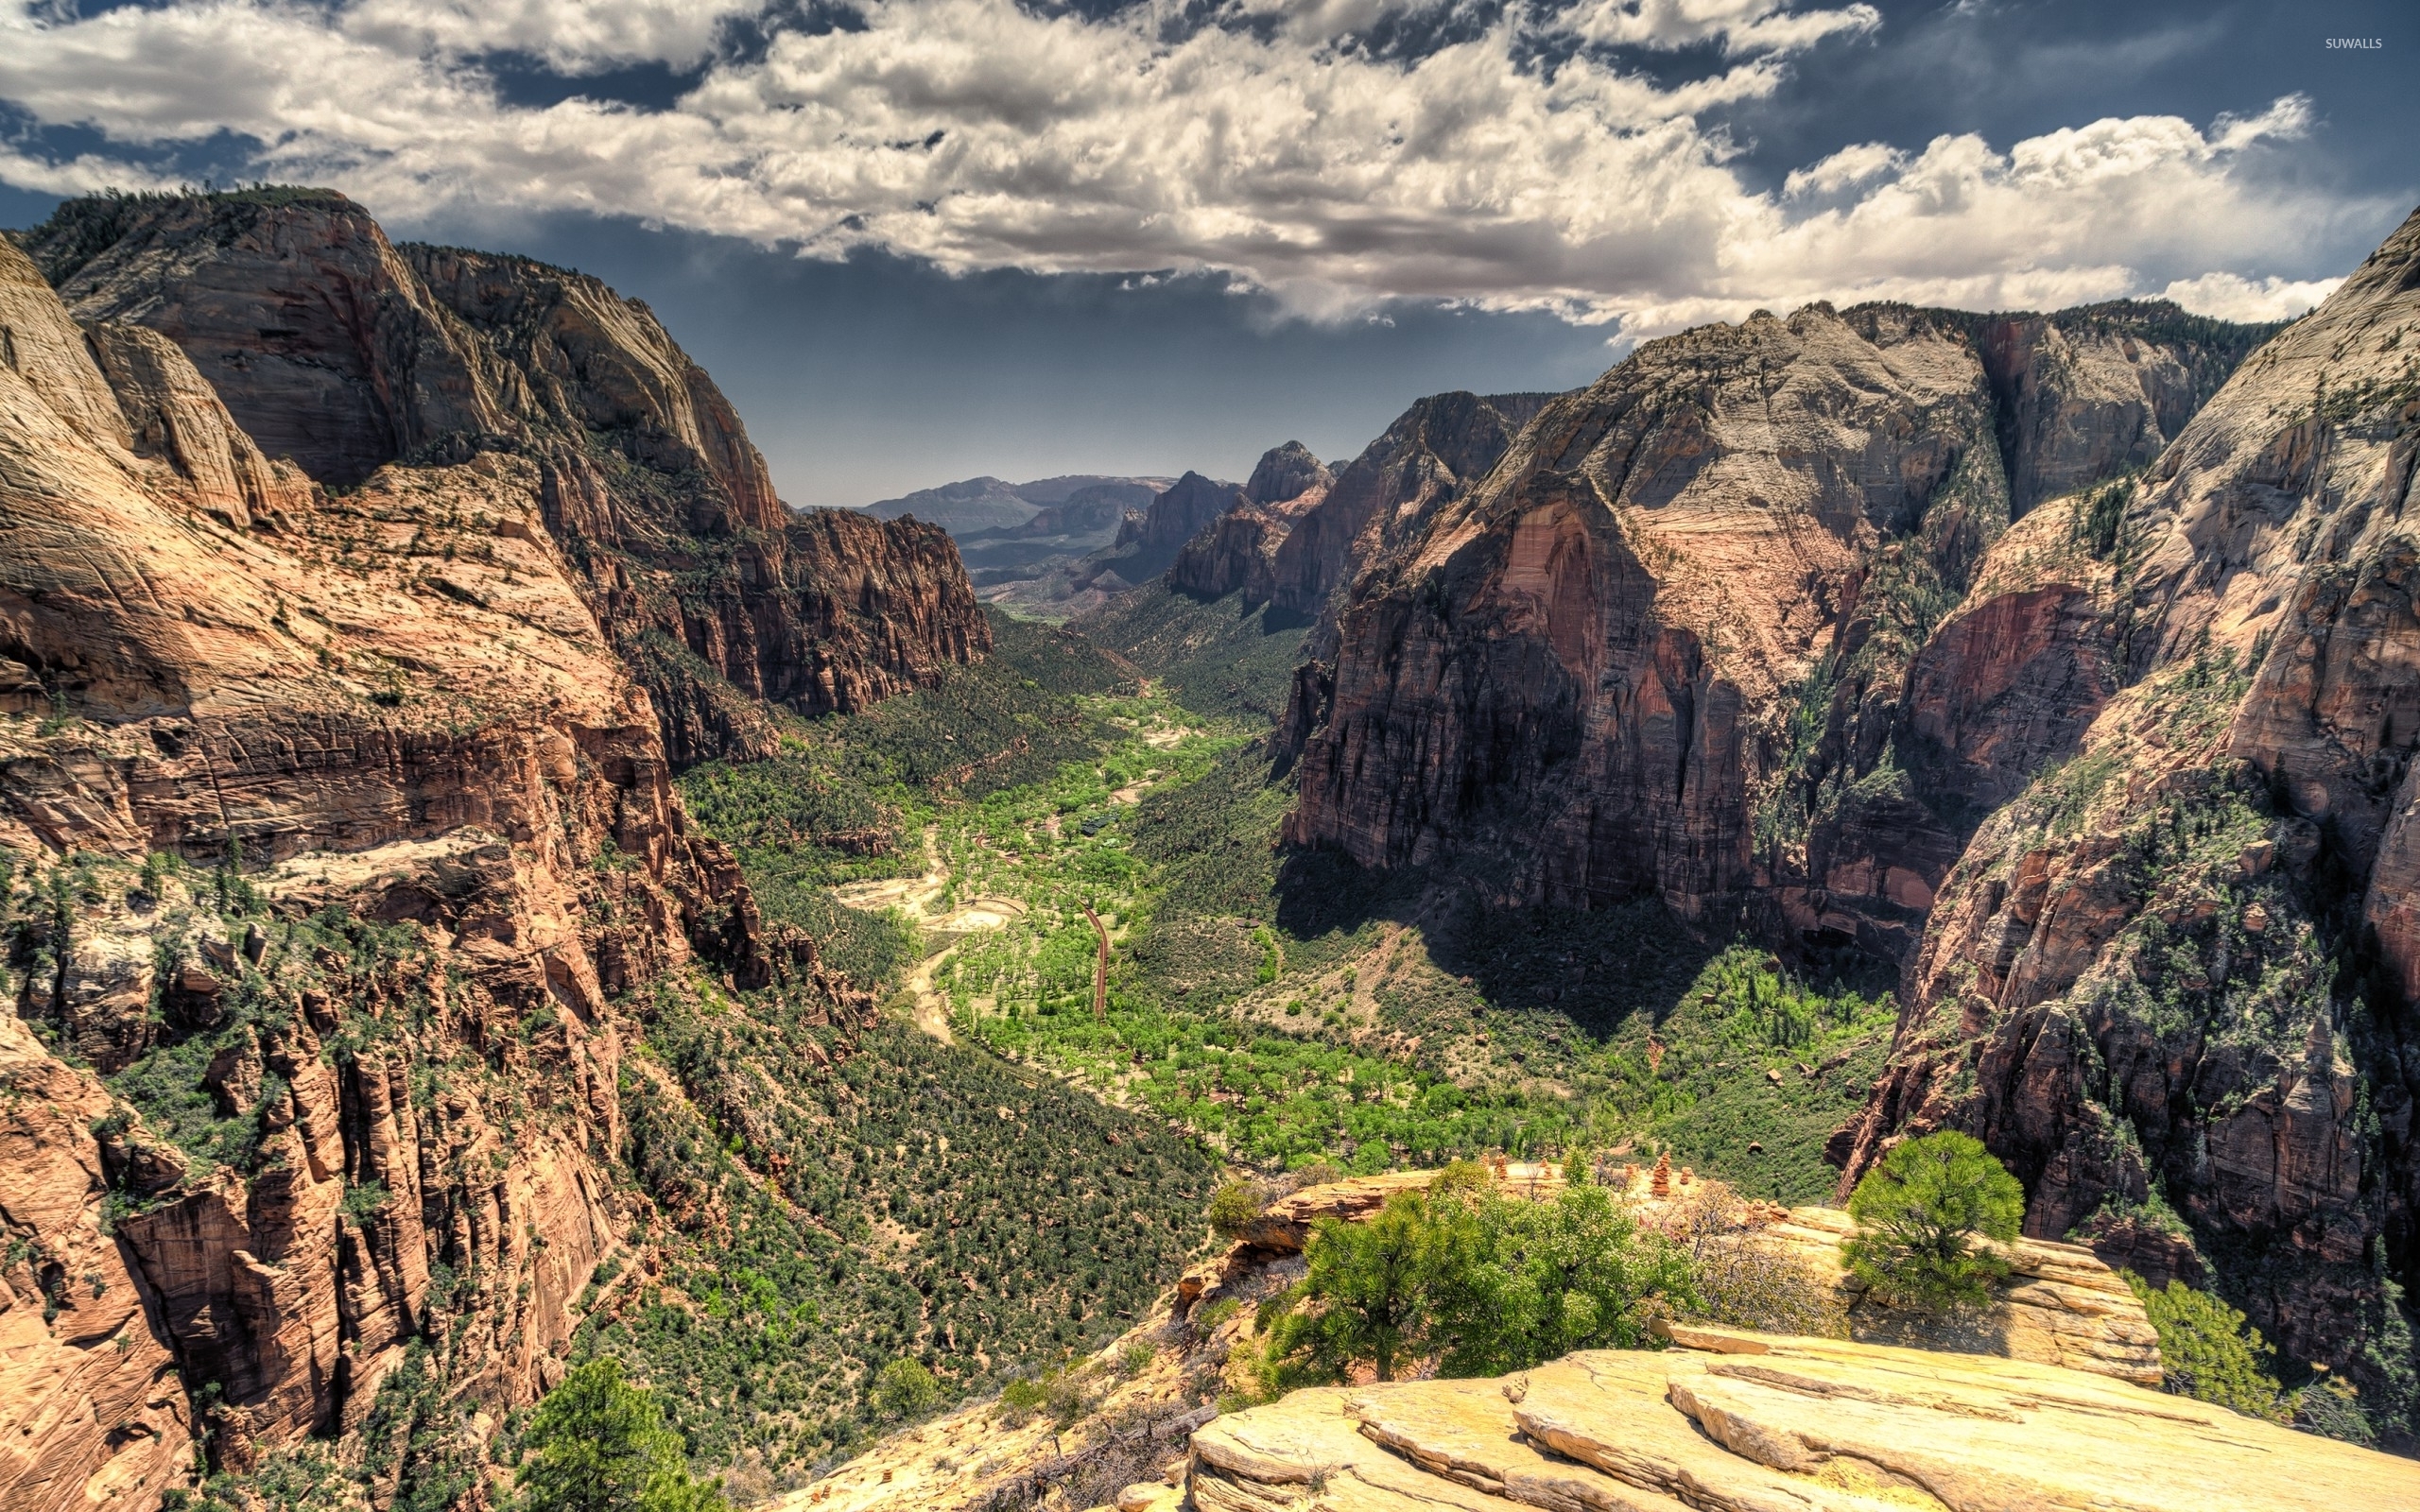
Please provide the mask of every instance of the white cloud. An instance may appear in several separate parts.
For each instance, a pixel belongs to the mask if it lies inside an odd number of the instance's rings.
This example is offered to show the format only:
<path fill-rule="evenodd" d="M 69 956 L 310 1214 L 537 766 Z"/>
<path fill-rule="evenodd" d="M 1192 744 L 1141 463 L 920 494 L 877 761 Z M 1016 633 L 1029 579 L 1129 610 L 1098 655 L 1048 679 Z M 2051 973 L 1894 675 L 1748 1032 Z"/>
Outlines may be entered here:
<path fill-rule="evenodd" d="M 354 37 L 406 52 L 433 52 L 454 57 L 514 50 L 539 57 L 559 69 L 576 73 L 630 61 L 663 61 L 685 67 L 702 60 L 715 45 L 717 30 L 727 19 L 757 11 L 755 0 L 356 0 L 344 19 L 344 29 Z"/>
<path fill-rule="evenodd" d="M 2194 313 L 2230 320 L 2265 321 L 2293 318 L 2319 305 L 2342 281 L 2341 277 L 2300 282 L 2271 276 L 2256 280 L 2226 272 L 2212 272 L 2193 279 L 2171 281 L 2159 294 Z"/>
<path fill-rule="evenodd" d="M 1887 144 L 1870 143 L 1847 146 L 1806 167 L 1791 171 L 1785 180 L 1785 198 L 1796 199 L 1811 195 L 1831 195 L 1904 166 L 1905 155 Z"/>
<path fill-rule="evenodd" d="M 1871 5 L 1856 4 L 1839 9 L 1796 11 L 1787 0 L 1594 0 L 1566 14 L 1557 25 L 1590 42 L 1673 49 L 1718 40 L 1730 54 L 1800 51 L 1834 34 L 1871 31 L 1880 25 L 1880 15 Z"/>
<path fill-rule="evenodd" d="M 2243 170 L 2247 160 L 2307 130 L 2309 106 L 2295 96 L 2205 129 L 2169 115 L 2101 120 L 1996 147 L 1976 136 L 1944 136 L 1915 153 L 1861 144 L 1790 174 L 1782 195 L 1751 192 L 1704 113 L 1774 91 L 1795 51 L 1877 25 L 1871 9 L 1797 9 L 1780 0 L 1633 0 L 1547 14 L 1514 7 L 1412 60 L 1374 57 L 1349 38 L 1382 18 L 1460 16 L 1450 0 L 1228 0 L 1210 26 L 1189 23 L 1183 0 L 1149 0 L 1104 21 L 1039 14 L 1004 0 L 865 0 L 861 28 L 778 35 L 759 59 L 714 61 L 690 94 L 663 111 L 572 99 L 543 110 L 505 104 L 475 60 L 496 48 L 533 51 L 572 73 L 648 59 L 696 65 L 734 0 L 502 0 L 502 4 L 180 0 L 56 22 L 23 0 L 0 0 L 0 95 L 43 124 L 88 126 L 121 147 L 134 182 L 148 153 L 230 132 L 259 144 L 249 174 L 336 184 L 401 224 L 572 209 L 738 235 L 823 257 L 876 245 L 956 269 L 1227 271 L 1314 318 L 1359 316 L 1393 298 L 1435 298 L 1617 321 L 1629 335 L 1824 297 L 2038 308 L 2205 281 L 2208 269 L 2287 266 L 2360 207 Z M 1663 85 L 1624 70 L 1595 43 L 1669 48 L 1716 43 L 1726 60 L 1697 78 Z M 60 164 L 0 157 L 0 178 L 30 187 L 83 186 L 105 163 Z M 1589 44 L 1552 70 L 1523 61 L 1548 31 Z"/>

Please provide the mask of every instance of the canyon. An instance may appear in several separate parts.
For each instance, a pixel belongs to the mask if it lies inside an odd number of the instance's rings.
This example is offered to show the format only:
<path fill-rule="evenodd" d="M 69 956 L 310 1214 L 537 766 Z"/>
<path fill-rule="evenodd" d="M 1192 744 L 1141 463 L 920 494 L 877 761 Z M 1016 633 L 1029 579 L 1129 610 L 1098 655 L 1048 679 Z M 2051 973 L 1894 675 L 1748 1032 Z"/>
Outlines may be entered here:
<path fill-rule="evenodd" d="M 1149 1505 L 1966 1505 L 2046 1442 L 2105 1483 L 2090 1421 L 2134 1456 L 2223 1465 L 2284 1506 L 2308 1483 L 2408 1489 L 2401 1465 L 2163 1395 L 2157 1338 L 2117 1267 L 2219 1290 L 2280 1347 L 2295 1381 L 2347 1381 L 2388 1447 L 2408 1447 L 2420 1394 L 2404 1286 L 2420 1279 L 2411 1005 L 2420 988 L 2420 632 L 2407 511 L 2420 438 L 2420 215 L 2302 320 L 2244 327 L 2136 301 L 2036 315 L 1817 304 L 1651 341 L 1580 391 L 1423 397 L 1347 462 L 1281 444 L 1249 476 L 979 478 L 856 511 L 789 509 L 735 408 L 644 305 L 584 275 L 506 254 L 396 242 L 341 195 L 267 189 L 83 198 L 0 246 L 0 1503 L 56 1512 L 338 1460 L 368 1504 L 479 1504 L 523 1412 L 602 1343 L 654 1361 L 693 1453 L 761 1502 L 966 1504 L 1180 1455 Z M 1381 1172 L 1468 1136 L 1535 1153 L 1537 1109 L 1585 1101 L 1587 1055 L 1684 1114 L 1769 1197 L 1755 1223 L 1839 1289 L 1845 1225 L 1752 1135 L 1784 1126 L 1837 1200 L 1910 1136 L 1972 1132 L 2025 1186 L 2024 1235 L 1975 1339 L 1783 1340 L 1667 1320 L 1669 1351 L 1580 1354 L 1515 1380 L 1322 1390 L 1217 1416 L 1248 1306 L 1295 1277 L 1314 1220 L 1363 1218 L 1426 1171 L 1313 1180 L 1207 1251 L 1197 1214 L 1221 1166 Z M 1085 1420 L 1133 1450 L 1086 1461 L 1028 1414 L 978 1463 L 994 1405 L 966 1407 L 871 1450 L 875 1366 L 932 1354 L 956 1392 L 1005 1382 L 1032 1349 L 1103 1385 Z M 1621 1118 L 1542 1125 L 1573 1143 L 1671 1133 L 1625 1101 Z M 1737 998 L 1780 1038 L 1683 1044 Z M 1061 955 L 1082 968 L 1076 1031 L 1055 1023 Z M 878 1003 L 911 946 L 913 1021 Z M 2062 1504 L 2077 1488 L 2048 1469 L 2014 1504 Z M 1297 1093 L 1337 1126 L 1293 1150 Z M 1735 1126 L 1718 1073 L 1766 1101 Z M 2183 1469 L 2144 1505 L 2207 1494 Z"/>
<path fill-rule="evenodd" d="M 2092 1240 L 2115 1263 L 2217 1280 L 2285 1350 L 2402 1401 L 2413 1381 L 2402 1282 L 2413 1276 L 2409 819 L 2412 740 L 2407 526 L 2415 430 L 2415 217 L 2311 315 L 2273 335 L 2136 303 L 2020 318 L 1823 304 L 1651 342 L 1588 389 L 1548 402 L 1493 468 L 1333 575 L 1278 742 L 1301 786 L 1286 838 L 1379 873 L 1450 876 L 1501 906 L 1605 908 L 1648 897 L 1697 928 L 1769 940 L 1817 966 L 1862 957 L 1901 971 L 1902 1014 L 1885 1078 L 1831 1142 L 1842 1195 L 1897 1139 L 1941 1127 L 1975 1132 L 2027 1183 L 2029 1234 Z"/>

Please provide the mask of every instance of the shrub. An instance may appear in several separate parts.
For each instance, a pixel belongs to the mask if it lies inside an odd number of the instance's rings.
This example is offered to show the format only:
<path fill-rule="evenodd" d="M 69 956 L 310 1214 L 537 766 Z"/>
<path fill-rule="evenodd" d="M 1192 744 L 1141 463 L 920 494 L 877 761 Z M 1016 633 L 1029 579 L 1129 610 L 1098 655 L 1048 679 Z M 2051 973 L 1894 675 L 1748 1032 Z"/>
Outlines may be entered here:
<path fill-rule="evenodd" d="M 2290 1414 L 2276 1380 L 2269 1372 L 2275 1352 L 2241 1313 L 2221 1298 L 2173 1280 L 2156 1290 L 2133 1271 L 2120 1272 L 2142 1304 L 2159 1338 L 2164 1388 L 2270 1421 L 2284 1421 Z"/>
<path fill-rule="evenodd" d="M 1642 1231 L 1607 1188 L 1567 1186 L 1550 1201 L 1532 1202 L 1484 1192 L 1440 1194 L 1431 1205 L 1432 1341 L 1440 1352 L 1440 1374 L 1449 1376 L 1495 1375 L 1532 1366 L 1576 1349 L 1646 1347 L 1651 1317 L 1694 1305 L 1686 1255 L 1657 1233 Z"/>
<path fill-rule="evenodd" d="M 523 1441 L 528 1453 L 516 1476 L 518 1512 L 727 1512 L 727 1503 L 716 1485 L 698 1481 L 687 1473 L 681 1437 L 667 1426 L 653 1393 L 624 1381 L 618 1361 L 602 1357 L 577 1367 L 540 1403 Z"/>
<path fill-rule="evenodd" d="M 1722 1183 L 1700 1179 L 1665 1210 L 1658 1227 L 1687 1256 L 1694 1296 L 1693 1314 L 1724 1325 L 1789 1334 L 1841 1338 L 1849 1334 L 1845 1299 L 1833 1282 L 1780 1246 L 1759 1238 L 1760 1220 Z"/>
<path fill-rule="evenodd" d="M 1230 1180 L 1218 1187 L 1207 1208 L 1207 1217 L 1212 1229 L 1222 1237 L 1231 1240 L 1236 1239 L 1263 1214 L 1263 1202 L 1252 1183 L 1240 1180 Z"/>
<path fill-rule="evenodd" d="M 930 1409 L 939 1399 L 939 1385 L 930 1371 L 915 1359 L 903 1357 L 889 1362 L 877 1373 L 871 1399 L 877 1415 L 890 1419 L 911 1418 Z"/>
<path fill-rule="evenodd" d="M 2024 1194 L 2018 1183 L 1978 1140 L 1957 1131 L 1945 1131 L 1897 1144 L 1858 1184 L 1848 1207 L 1858 1230 L 1842 1248 L 1852 1272 L 1870 1288 L 1889 1300 L 1936 1310 L 1988 1303 L 1988 1282 L 2007 1273 L 2006 1261 L 1976 1243 L 1979 1237 L 2004 1242 L 2015 1239 L 2023 1216 Z"/>
<path fill-rule="evenodd" d="M 2350 1383 L 2341 1380 L 2325 1380 L 2291 1394 L 2291 1425 L 2306 1432 L 2365 1447 L 2376 1447 L 2378 1432 Z"/>
<path fill-rule="evenodd" d="M 1314 1225 L 1304 1280 L 1265 1305 L 1264 1383 L 1274 1390 L 1307 1382 L 1349 1380 L 1363 1366 L 1387 1382 L 1410 1361 L 1435 1354 L 1443 1376 L 1493 1375 L 1533 1366 L 1579 1349 L 1646 1347 L 1651 1317 L 1694 1303 L 1686 1255 L 1657 1234 L 1642 1232 L 1607 1188 L 1569 1187 L 1546 1203 L 1505 1196 L 1449 1169 L 1426 1194 L 1398 1194 L 1366 1225 L 1322 1219 Z"/>
<path fill-rule="evenodd" d="M 1019 1378 L 1009 1383 L 1001 1392 L 1000 1402 L 1003 1413 L 1012 1424 L 1021 1424 L 1042 1410 L 1047 1402 L 1047 1389 L 1040 1381 Z"/>
<path fill-rule="evenodd" d="M 1235 1298 L 1222 1298 L 1217 1301 L 1201 1304 L 1195 1309 L 1191 1321 L 1197 1338 L 1206 1339 L 1241 1311 L 1241 1301 Z"/>

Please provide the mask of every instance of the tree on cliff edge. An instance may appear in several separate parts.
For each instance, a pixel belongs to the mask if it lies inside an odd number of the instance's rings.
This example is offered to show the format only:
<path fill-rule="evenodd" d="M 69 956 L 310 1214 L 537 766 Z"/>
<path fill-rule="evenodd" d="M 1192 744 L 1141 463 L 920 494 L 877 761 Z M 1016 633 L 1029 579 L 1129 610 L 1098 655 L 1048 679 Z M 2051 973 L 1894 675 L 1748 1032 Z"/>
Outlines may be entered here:
<path fill-rule="evenodd" d="M 2014 1241 L 2025 1212 L 2023 1188 L 1977 1139 L 1955 1131 L 1945 1131 L 1897 1144 L 1858 1185 L 1847 1209 L 1858 1230 L 1843 1247 L 1852 1273 L 1886 1300 L 1935 1310 L 1989 1303 L 1988 1282 L 2007 1274 L 2007 1263 L 1978 1240 Z"/>
<path fill-rule="evenodd" d="M 688 1473 L 683 1440 L 666 1422 L 652 1392 L 624 1381 L 619 1361 L 600 1357 L 576 1368 L 541 1402 L 523 1442 L 529 1454 L 516 1475 L 516 1512 L 730 1512 L 717 1483 L 700 1481 Z"/>

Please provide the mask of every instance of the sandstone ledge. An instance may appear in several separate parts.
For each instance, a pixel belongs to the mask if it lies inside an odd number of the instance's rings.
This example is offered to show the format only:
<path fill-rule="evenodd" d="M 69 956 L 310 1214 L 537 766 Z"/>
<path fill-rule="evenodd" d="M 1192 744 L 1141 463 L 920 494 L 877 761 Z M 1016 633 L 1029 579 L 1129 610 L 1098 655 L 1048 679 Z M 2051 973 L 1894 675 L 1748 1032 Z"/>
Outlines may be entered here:
<path fill-rule="evenodd" d="M 1278 1403 L 1217 1419 L 1194 1435 L 1188 1490 L 1200 1512 L 1382 1512 L 1525 1505 L 1572 1512 L 1873 1512 L 1914 1508 L 2002 1512 L 2082 1508 L 2164 1512 L 2420 1506 L 2420 1465 L 2282 1428 L 2099 1375 L 2033 1362 L 1698 1328 L 1682 1333 L 1697 1349 L 1582 1352 L 1503 1381 L 1436 1381 L 1296 1392 Z"/>

